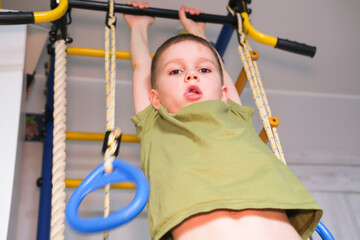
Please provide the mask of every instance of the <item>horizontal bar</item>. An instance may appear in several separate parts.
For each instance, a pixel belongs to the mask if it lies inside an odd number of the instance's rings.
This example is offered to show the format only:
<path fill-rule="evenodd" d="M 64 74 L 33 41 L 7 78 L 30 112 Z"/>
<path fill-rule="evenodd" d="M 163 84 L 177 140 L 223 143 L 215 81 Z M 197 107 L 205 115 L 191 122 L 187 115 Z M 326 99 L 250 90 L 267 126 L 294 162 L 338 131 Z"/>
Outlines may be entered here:
<path fill-rule="evenodd" d="M 88 141 L 100 141 L 100 142 L 104 141 L 105 134 L 103 133 L 96 133 L 76 132 L 66 132 L 66 140 Z M 121 142 L 139 143 L 139 140 L 136 135 L 122 134 Z"/>
<path fill-rule="evenodd" d="M 118 189 L 135 189 L 135 184 L 131 182 L 125 182 L 121 183 L 111 184 L 111 188 Z M 80 185 L 83 180 L 84 179 L 65 179 L 65 182 L 66 188 L 76 188 Z"/>
<path fill-rule="evenodd" d="M 120 13 L 124 13 L 134 15 L 143 15 L 155 17 L 174 19 L 179 19 L 178 10 L 173 10 L 157 8 L 149 8 L 141 9 L 133 7 L 129 5 L 123 4 L 115 4 L 114 11 Z M 187 17 L 195 21 L 205 22 L 209 23 L 220 24 L 227 24 L 231 25 L 236 26 L 237 22 L 236 18 L 231 16 L 226 16 L 210 14 L 191 15 L 187 13 Z M 108 11 L 108 4 L 105 2 L 90 1 L 80 0 L 69 0 L 69 8 L 77 8 L 82 9 L 104 11 Z"/>

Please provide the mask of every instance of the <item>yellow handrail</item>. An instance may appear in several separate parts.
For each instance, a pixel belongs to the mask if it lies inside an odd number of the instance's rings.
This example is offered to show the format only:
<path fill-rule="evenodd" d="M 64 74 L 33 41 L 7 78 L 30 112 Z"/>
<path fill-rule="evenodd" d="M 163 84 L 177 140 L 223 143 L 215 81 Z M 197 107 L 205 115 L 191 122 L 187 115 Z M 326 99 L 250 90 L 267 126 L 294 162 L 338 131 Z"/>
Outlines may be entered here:
<path fill-rule="evenodd" d="M 255 29 L 251 24 L 249 18 L 248 14 L 246 12 L 242 12 L 241 15 L 243 18 L 243 23 L 244 33 L 248 35 L 249 37 L 258 42 L 264 44 L 274 47 L 276 46 L 278 38 L 264 34 Z"/>
<path fill-rule="evenodd" d="M 54 9 L 50 11 L 42 12 L 34 12 L 34 21 L 35 23 L 44 22 L 49 22 L 54 21 L 62 17 L 66 12 L 68 8 L 68 0 L 60 0 L 60 2 L 58 6 Z"/>

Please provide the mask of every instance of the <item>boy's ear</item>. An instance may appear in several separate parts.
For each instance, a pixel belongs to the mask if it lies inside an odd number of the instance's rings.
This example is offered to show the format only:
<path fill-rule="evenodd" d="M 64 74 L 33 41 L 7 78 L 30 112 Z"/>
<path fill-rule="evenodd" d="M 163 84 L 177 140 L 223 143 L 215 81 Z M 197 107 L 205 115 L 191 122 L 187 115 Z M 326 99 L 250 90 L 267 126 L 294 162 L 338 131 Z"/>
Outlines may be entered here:
<path fill-rule="evenodd" d="M 228 90 L 227 86 L 222 86 L 221 99 L 223 102 L 227 103 L 228 97 Z"/>
<path fill-rule="evenodd" d="M 161 105 L 159 97 L 157 90 L 153 89 L 151 89 L 149 97 L 151 103 L 154 108 L 158 110 L 160 109 Z"/>

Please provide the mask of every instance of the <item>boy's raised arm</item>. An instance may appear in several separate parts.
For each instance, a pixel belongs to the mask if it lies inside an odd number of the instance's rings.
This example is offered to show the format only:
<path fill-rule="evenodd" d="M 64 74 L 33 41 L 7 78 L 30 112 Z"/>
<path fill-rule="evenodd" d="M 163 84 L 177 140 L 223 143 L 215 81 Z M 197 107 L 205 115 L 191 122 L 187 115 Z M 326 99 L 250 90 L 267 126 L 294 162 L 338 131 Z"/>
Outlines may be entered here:
<path fill-rule="evenodd" d="M 154 21 L 154 17 L 142 16 L 124 15 L 124 18 L 128 25 L 131 31 L 130 48 L 131 65 L 133 69 L 133 97 L 135 113 L 136 114 L 144 109 L 150 105 L 149 94 L 151 87 L 151 54 L 149 50 L 148 43 L 148 28 Z M 130 4 L 135 7 L 144 8 L 149 7 L 147 3 L 137 2 L 131 2 Z"/>
<path fill-rule="evenodd" d="M 182 25 L 183 25 L 187 32 L 203 38 L 207 40 L 205 33 L 205 23 L 199 22 L 195 22 L 192 20 L 187 18 L 185 13 L 189 11 L 190 14 L 197 15 L 204 12 L 203 11 L 193 8 L 187 7 L 183 5 L 182 5 L 179 11 L 179 18 Z M 233 101 L 241 105 L 240 97 L 230 76 L 224 67 L 223 63 L 220 56 L 219 57 L 223 69 L 224 79 L 224 84 L 228 89 L 228 97 Z"/>

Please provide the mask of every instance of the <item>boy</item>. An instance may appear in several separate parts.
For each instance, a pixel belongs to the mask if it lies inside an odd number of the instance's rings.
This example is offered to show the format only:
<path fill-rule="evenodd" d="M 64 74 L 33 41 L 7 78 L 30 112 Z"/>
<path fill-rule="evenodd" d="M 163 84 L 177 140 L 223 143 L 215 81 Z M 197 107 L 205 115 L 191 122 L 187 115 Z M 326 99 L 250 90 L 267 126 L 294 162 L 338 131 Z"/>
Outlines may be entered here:
<path fill-rule="evenodd" d="M 222 67 L 222 63 L 213 47 L 205 39 L 205 25 L 186 18 L 185 12 L 192 14 L 200 14 L 199 10 L 182 6 L 179 12 L 180 21 L 190 34 L 182 35 L 171 38 L 159 47 L 151 63 L 147 40 L 147 28 L 154 22 L 154 18 L 124 15 L 131 31 L 130 53 L 133 70 L 133 96 L 136 116 L 132 118 L 137 128 L 137 134 L 141 141 L 142 167 L 150 182 L 151 190 L 149 201 L 149 226 L 152 239 L 174 239 L 178 240 L 245 239 L 307 239 L 314 230 L 322 214 L 320 207 L 285 165 L 275 158 L 266 145 L 261 142 L 252 126 L 251 119 L 253 111 L 250 107 L 240 106 L 240 100 L 230 77 Z M 141 8 L 148 7 L 146 3 L 131 2 L 132 6 Z"/>

